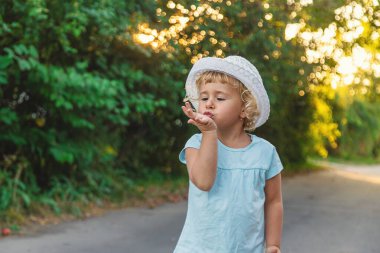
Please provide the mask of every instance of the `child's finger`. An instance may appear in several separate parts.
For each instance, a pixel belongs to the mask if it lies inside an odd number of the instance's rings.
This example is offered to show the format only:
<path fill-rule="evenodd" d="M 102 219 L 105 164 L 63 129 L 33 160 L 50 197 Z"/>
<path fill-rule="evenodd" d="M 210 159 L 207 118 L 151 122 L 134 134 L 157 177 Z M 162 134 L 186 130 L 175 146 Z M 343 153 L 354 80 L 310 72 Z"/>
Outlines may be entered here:
<path fill-rule="evenodd" d="M 195 117 L 196 114 L 191 107 L 190 105 L 188 108 L 187 106 L 187 110 L 189 113 L 190 117 L 193 117 L 191 118 Z"/>
<path fill-rule="evenodd" d="M 196 121 L 202 124 L 206 124 L 208 121 L 208 119 L 203 116 L 197 116 L 195 119 Z"/>
<path fill-rule="evenodd" d="M 191 107 L 189 103 L 187 102 L 185 102 L 185 104 L 186 110 L 192 109 L 191 108 Z"/>
<path fill-rule="evenodd" d="M 202 123 L 202 121 L 200 115 L 195 115 L 195 117 L 193 119 L 197 122 Z"/>
<path fill-rule="evenodd" d="M 191 110 L 184 106 L 182 106 L 182 109 L 186 116 L 190 117 L 188 118 L 193 118 L 194 116 L 192 114 L 192 110 Z"/>
<path fill-rule="evenodd" d="M 181 108 L 186 115 L 187 115 L 187 108 L 185 106 L 181 106 Z"/>
<path fill-rule="evenodd" d="M 191 109 L 192 110 L 191 104 L 188 102 L 185 103 L 185 104 L 187 108 Z"/>
<path fill-rule="evenodd" d="M 190 119 L 189 118 L 188 123 L 193 125 L 199 128 L 201 125 L 201 124 L 196 121 L 192 119 Z"/>
<path fill-rule="evenodd" d="M 197 116 L 193 118 L 190 118 L 189 121 L 191 122 L 188 122 L 197 126 L 203 125 L 205 124 L 202 119 L 198 116 Z"/>
<path fill-rule="evenodd" d="M 191 111 L 191 114 L 195 114 L 195 112 L 190 102 L 186 102 L 185 104 L 187 108 Z"/>

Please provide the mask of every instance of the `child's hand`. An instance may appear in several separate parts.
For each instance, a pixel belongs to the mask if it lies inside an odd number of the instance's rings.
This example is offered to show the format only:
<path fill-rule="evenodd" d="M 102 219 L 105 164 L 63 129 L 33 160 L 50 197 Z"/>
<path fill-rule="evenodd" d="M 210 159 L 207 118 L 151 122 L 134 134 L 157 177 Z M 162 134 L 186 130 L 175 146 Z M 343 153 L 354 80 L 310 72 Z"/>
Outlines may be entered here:
<path fill-rule="evenodd" d="M 189 117 L 188 123 L 195 125 L 202 132 L 212 131 L 217 129 L 217 127 L 215 121 L 211 118 L 205 115 L 203 115 L 199 113 L 194 112 L 191 107 L 189 102 L 185 102 L 185 106 L 182 106 L 182 109 L 185 114 Z"/>
<path fill-rule="evenodd" d="M 269 246 L 268 248 L 267 246 L 265 253 L 281 253 L 281 250 L 276 246 Z"/>

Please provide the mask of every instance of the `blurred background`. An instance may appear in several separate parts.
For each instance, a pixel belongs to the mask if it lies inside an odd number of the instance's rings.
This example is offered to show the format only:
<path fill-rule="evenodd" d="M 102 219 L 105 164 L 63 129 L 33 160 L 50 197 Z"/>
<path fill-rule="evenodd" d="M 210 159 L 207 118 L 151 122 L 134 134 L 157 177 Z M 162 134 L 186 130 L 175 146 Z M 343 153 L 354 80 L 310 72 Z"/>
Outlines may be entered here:
<path fill-rule="evenodd" d="M 275 144 L 288 173 L 307 170 L 314 166 L 310 159 L 350 160 L 367 163 L 380 162 L 380 13 L 378 0 L 343 1 L 339 0 L 290 0 L 284 1 L 260 0 L 180 0 L 172 1 L 150 0 L 67 1 L 47 0 L 1 0 L 0 8 L 0 222 L 10 224 L 23 222 L 28 214 L 39 215 L 69 213 L 79 216 L 84 215 L 83 209 L 93 204 L 116 203 L 144 195 L 150 186 L 166 188 L 173 198 L 177 198 L 187 179 L 186 169 L 178 161 L 178 153 L 195 129 L 187 124 L 180 108 L 185 94 L 184 85 L 189 69 L 199 59 L 206 56 L 223 57 L 234 54 L 244 56 L 252 62 L 260 72 L 271 101 L 271 119 L 254 133 Z"/>

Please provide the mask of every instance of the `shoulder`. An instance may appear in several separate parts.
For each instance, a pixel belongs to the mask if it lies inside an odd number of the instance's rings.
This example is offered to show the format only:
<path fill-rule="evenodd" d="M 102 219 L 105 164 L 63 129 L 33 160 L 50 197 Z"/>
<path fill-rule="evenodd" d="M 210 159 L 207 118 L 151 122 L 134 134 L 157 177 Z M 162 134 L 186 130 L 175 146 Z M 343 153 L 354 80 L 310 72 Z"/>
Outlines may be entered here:
<path fill-rule="evenodd" d="M 187 148 L 192 148 L 199 149 L 200 147 L 202 135 L 200 134 L 195 134 L 189 138 L 186 143 L 182 150 L 181 150 L 179 155 L 179 159 L 182 163 L 186 164 L 185 153 Z"/>
<path fill-rule="evenodd" d="M 253 142 L 257 144 L 260 148 L 268 151 L 270 150 L 274 150 L 276 149 L 274 145 L 267 140 L 263 138 L 256 135 L 251 135 L 252 137 Z"/>
<path fill-rule="evenodd" d="M 192 140 L 195 141 L 201 142 L 202 138 L 202 134 L 201 133 L 198 133 L 194 134 L 190 137 L 188 141 Z"/>
<path fill-rule="evenodd" d="M 282 163 L 275 146 L 271 143 L 263 138 L 255 136 L 253 136 L 257 138 L 256 140 L 258 144 L 259 150 L 259 156 L 263 166 L 266 170 L 266 174 L 265 176 L 266 180 L 267 180 L 273 177 L 279 173 L 283 170 L 283 166 Z"/>
<path fill-rule="evenodd" d="M 191 138 L 195 138 L 199 140 L 203 139 L 202 138 L 202 133 L 198 133 L 194 134 Z"/>
<path fill-rule="evenodd" d="M 198 148 L 199 148 L 202 138 L 202 134 L 198 133 L 193 135 L 188 139 L 188 140 L 185 145 L 185 148 L 189 147 Z"/>

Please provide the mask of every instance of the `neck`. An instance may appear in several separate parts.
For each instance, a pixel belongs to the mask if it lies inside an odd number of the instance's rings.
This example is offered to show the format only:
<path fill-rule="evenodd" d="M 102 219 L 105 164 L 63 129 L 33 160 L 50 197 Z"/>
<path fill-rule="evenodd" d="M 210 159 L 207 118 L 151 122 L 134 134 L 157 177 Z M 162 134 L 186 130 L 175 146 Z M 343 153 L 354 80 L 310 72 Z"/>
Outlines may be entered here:
<path fill-rule="evenodd" d="M 220 130 L 218 128 L 218 138 L 223 144 L 232 148 L 241 148 L 247 146 L 251 141 L 251 139 L 249 135 L 245 132 L 243 128 L 236 128 L 238 129 Z"/>

